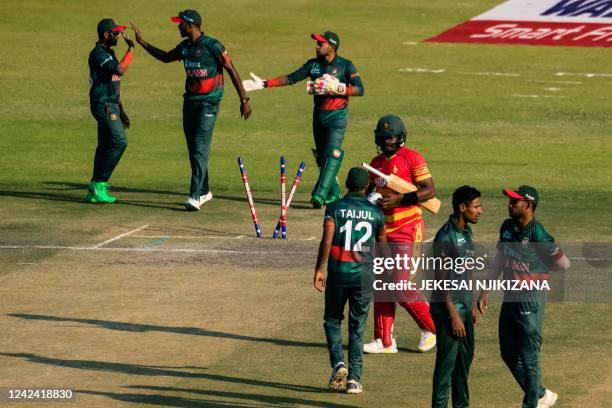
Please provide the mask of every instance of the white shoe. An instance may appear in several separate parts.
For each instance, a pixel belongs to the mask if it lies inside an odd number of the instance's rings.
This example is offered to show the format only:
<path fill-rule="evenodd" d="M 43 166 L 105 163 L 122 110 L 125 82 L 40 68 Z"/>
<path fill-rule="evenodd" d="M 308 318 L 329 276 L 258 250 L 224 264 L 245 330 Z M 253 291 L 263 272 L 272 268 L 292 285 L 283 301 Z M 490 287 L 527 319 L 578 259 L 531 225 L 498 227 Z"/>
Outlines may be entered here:
<path fill-rule="evenodd" d="M 334 368 L 331 375 L 329 382 L 329 389 L 333 392 L 341 392 L 346 390 L 347 384 L 348 370 L 343 362 L 338 362 Z"/>
<path fill-rule="evenodd" d="M 426 352 L 432 349 L 436 344 L 436 336 L 435 334 L 428 331 L 422 331 L 421 333 L 421 337 L 418 346 L 418 350 L 421 352 Z"/>
<path fill-rule="evenodd" d="M 199 211 L 200 209 L 201 204 L 200 199 L 195 199 L 191 197 L 186 201 L 185 200 L 184 205 L 187 210 L 194 211 Z"/>
<path fill-rule="evenodd" d="M 199 200 L 201 205 L 211 200 L 212 200 L 213 196 L 212 192 L 209 191 L 207 194 L 200 196 Z"/>
<path fill-rule="evenodd" d="M 364 344 L 363 351 L 368 354 L 391 354 L 398 353 L 397 345 L 395 338 L 392 338 L 392 342 L 391 346 L 384 348 L 382 340 L 383 339 L 377 338 L 372 341 L 368 343 Z"/>
<path fill-rule="evenodd" d="M 549 408 L 554 406 L 557 400 L 558 396 L 557 394 L 546 388 L 544 396 L 538 400 L 537 408 Z"/>
<path fill-rule="evenodd" d="M 351 379 L 352 380 L 348 380 L 347 384 L 346 393 L 349 394 L 357 394 L 362 392 L 363 391 L 363 387 L 362 386 L 358 381 Z"/>

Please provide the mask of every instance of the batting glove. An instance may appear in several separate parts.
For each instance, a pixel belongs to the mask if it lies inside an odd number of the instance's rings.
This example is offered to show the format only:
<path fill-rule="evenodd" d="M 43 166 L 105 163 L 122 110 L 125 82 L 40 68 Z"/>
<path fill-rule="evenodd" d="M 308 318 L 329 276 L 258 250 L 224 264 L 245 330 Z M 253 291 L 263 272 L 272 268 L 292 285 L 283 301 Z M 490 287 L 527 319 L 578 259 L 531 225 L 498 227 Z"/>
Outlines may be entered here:
<path fill-rule="evenodd" d="M 338 78 L 331 76 L 328 74 L 324 74 L 323 76 L 315 80 L 315 93 L 322 95 L 346 95 L 346 84 L 340 82 Z"/>
<path fill-rule="evenodd" d="M 376 192 L 373 192 L 369 194 L 366 197 L 368 201 L 374 205 L 378 205 L 379 201 L 382 199 L 382 195 L 380 193 Z"/>
<path fill-rule="evenodd" d="M 246 92 L 248 92 L 263 89 L 265 88 L 264 80 L 260 78 L 253 73 L 251 71 L 250 75 L 252 79 L 244 80 L 242 82 L 243 87 Z"/>

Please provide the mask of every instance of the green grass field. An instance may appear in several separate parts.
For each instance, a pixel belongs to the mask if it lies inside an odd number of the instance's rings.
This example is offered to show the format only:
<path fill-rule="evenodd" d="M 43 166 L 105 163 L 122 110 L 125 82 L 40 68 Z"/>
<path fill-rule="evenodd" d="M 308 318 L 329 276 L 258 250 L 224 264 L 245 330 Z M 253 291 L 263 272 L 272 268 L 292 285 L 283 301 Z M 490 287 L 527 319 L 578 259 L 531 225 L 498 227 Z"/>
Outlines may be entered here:
<path fill-rule="evenodd" d="M 202 12 L 205 32 L 223 41 L 243 79 L 252 71 L 265 78 L 291 72 L 315 53 L 310 33 L 332 29 L 341 37 L 340 54 L 354 61 L 363 79 L 367 95 L 352 99 L 341 179 L 350 168 L 376 155 L 372 131 L 379 117 L 390 112 L 403 116 L 409 130 L 407 144 L 426 156 L 444 206 L 440 214 L 426 217 L 426 239 L 447 219 L 453 189 L 467 183 L 483 191 L 484 214 L 474 230 L 477 241 L 494 242 L 507 211 L 501 189 L 525 183 L 538 187 L 542 197 L 537 216 L 561 244 L 612 241 L 611 77 L 555 74 L 611 73 L 608 49 L 421 43 L 425 39 L 496 5 L 497 1 L 378 2 L 230 1 L 217 4 L 172 1 L 84 2 L 35 0 L 4 5 L 0 33 L 4 41 L 0 79 L 0 225 L 0 387 L 65 387 L 77 391 L 76 401 L 52 406 L 114 407 L 127 406 L 199 407 L 338 406 L 429 406 L 435 353 L 414 354 L 419 330 L 406 313 L 398 309 L 397 331 L 401 352 L 394 356 L 366 356 L 363 378 L 365 392 L 357 397 L 329 394 L 325 388 L 329 373 L 322 321 L 323 299 L 310 285 L 323 212 L 309 208 L 309 194 L 317 177 L 311 153 L 311 104 L 302 85 L 251 93 L 252 116 L 246 123 L 239 115 L 239 101 L 229 79 L 214 134 L 210 166 L 211 188 L 216 197 L 198 213 L 185 212 L 181 206 L 189 187 L 189 164 L 181 124 L 183 69 L 179 63 L 162 65 L 137 46 L 134 63 L 122 81 L 122 99 L 132 121 L 128 148 L 110 182 L 120 202 L 108 207 L 82 203 L 90 177 L 97 127 L 89 111 L 87 57 L 96 40 L 95 26 L 103 16 L 137 24 L 147 41 L 168 50 L 180 41 L 176 27 L 168 19 L 180 9 L 195 8 Z M 567 302 L 547 305 L 542 356 L 544 384 L 560 394 L 558 407 L 606 407 L 612 400 L 611 328 L 607 324 L 611 303 Z M 473 407 L 518 407 L 522 394 L 499 356 L 497 341 L 497 304 L 476 330 L 476 355 L 469 380 Z M 286 155 L 291 180 L 301 159 L 307 166 L 289 217 L 287 242 L 256 241 L 235 158 L 244 157 L 264 233 L 269 238 L 278 215 L 278 156 Z M 116 54 L 122 56 L 126 46 L 120 41 Z M 444 72 L 414 72 L 418 68 Z"/>

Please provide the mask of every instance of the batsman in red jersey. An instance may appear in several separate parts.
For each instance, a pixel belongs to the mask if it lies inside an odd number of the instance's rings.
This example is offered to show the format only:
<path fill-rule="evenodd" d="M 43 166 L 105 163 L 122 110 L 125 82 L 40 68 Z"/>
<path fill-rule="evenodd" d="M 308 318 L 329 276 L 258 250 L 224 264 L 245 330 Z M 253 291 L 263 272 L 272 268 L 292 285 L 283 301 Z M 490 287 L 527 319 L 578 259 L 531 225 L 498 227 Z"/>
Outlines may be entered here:
<path fill-rule="evenodd" d="M 393 250 L 402 255 L 412 256 L 413 252 L 420 254 L 420 244 L 423 240 L 424 224 L 419 203 L 434 197 L 435 187 L 425 159 L 418 152 L 405 148 L 406 128 L 400 117 L 393 115 L 386 115 L 379 120 L 375 130 L 375 142 L 380 153 L 370 162 L 371 166 L 386 174 L 393 174 L 418 187 L 417 191 L 404 194 L 397 193 L 385 186 L 384 180 L 370 173 L 370 189 L 376 191 L 371 193 L 372 201 L 378 197 L 385 216 L 385 229 L 388 242 L 395 243 Z M 397 345 L 392 333 L 395 314 L 396 302 L 374 302 L 374 340 L 364 345 L 364 352 L 373 354 L 384 353 L 398 353 Z M 408 311 L 422 331 L 418 349 L 423 353 L 436 345 L 435 327 L 429 309 L 429 304 L 419 291 L 405 291 L 402 295 L 405 300 L 398 303 Z M 396 271 L 395 279 L 410 279 L 409 274 L 417 271 L 403 271 Z"/>

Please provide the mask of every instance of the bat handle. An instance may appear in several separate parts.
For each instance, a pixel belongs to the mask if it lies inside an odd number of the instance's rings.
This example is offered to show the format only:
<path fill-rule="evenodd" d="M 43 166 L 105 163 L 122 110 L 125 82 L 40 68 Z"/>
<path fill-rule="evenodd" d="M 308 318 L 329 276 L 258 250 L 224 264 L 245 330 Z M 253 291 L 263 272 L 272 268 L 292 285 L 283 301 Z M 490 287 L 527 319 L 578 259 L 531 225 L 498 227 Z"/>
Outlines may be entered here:
<path fill-rule="evenodd" d="M 389 176 L 385 174 L 374 168 L 368 164 L 364 162 L 362 162 L 361 166 L 370 172 L 382 178 L 386 181 L 388 182 L 389 178 Z"/>

